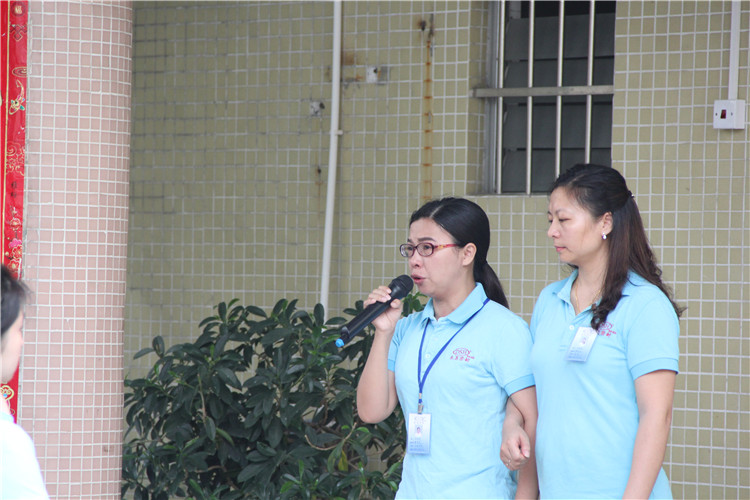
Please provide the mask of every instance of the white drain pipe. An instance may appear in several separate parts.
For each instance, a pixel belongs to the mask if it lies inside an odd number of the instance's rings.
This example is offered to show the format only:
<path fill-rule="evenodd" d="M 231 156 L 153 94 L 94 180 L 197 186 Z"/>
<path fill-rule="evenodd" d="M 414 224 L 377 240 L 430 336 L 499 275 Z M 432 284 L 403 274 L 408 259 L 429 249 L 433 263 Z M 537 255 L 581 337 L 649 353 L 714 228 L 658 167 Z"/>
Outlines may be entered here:
<path fill-rule="evenodd" d="M 728 88 L 728 100 L 737 100 L 738 84 L 739 51 L 740 41 L 740 30 L 741 6 L 739 0 L 732 0 L 731 5 L 730 43 L 729 69 Z"/>
<path fill-rule="evenodd" d="M 320 298 L 320 302 L 323 306 L 325 311 L 325 317 L 328 318 L 328 306 L 333 226 L 338 157 L 338 139 L 342 132 L 339 128 L 340 116 L 341 64 L 342 29 L 342 0 L 334 0 L 334 17 L 332 61 L 332 81 L 331 114 L 329 158 L 324 235 L 322 270 Z"/>

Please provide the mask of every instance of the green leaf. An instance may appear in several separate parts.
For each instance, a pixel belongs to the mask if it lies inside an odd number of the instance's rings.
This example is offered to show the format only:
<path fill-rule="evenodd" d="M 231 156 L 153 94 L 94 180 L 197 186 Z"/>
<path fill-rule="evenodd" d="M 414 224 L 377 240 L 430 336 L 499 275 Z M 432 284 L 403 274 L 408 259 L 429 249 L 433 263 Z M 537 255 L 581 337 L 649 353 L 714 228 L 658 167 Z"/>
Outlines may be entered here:
<path fill-rule="evenodd" d="M 344 441 L 341 441 L 333 450 L 328 457 L 327 462 L 327 470 L 332 473 L 336 470 L 339 463 L 340 463 Z"/>
<path fill-rule="evenodd" d="M 275 305 L 271 314 L 275 317 L 279 316 L 281 313 L 286 307 L 287 303 L 288 303 L 286 299 L 280 299 Z"/>
<path fill-rule="evenodd" d="M 265 318 L 267 317 L 266 313 L 261 309 L 255 306 L 247 306 L 245 310 L 249 313 L 254 315 L 257 316 Z"/>
<path fill-rule="evenodd" d="M 273 448 L 269 446 L 262 442 L 258 442 L 257 445 L 257 451 L 263 455 L 267 457 L 273 457 L 277 455 L 277 451 Z"/>
<path fill-rule="evenodd" d="M 152 352 L 154 352 L 154 348 L 148 347 L 140 350 L 134 355 L 133 359 L 138 359 Z"/>
<path fill-rule="evenodd" d="M 220 435 L 221 437 L 232 445 L 235 445 L 234 441 L 230 435 L 225 431 L 217 427 L 216 429 L 216 433 Z"/>
<path fill-rule="evenodd" d="M 217 367 L 217 373 L 223 381 L 229 385 L 238 389 L 242 387 L 241 383 L 234 372 L 230 369 L 226 367 Z"/>
<path fill-rule="evenodd" d="M 152 345 L 153 349 L 160 358 L 163 356 L 165 348 L 163 338 L 160 336 L 156 336 L 152 341 Z"/>
<path fill-rule="evenodd" d="M 267 436 L 268 442 L 271 447 L 276 448 L 279 444 L 283 435 L 281 423 L 278 419 L 274 419 L 271 424 L 267 430 Z"/>
<path fill-rule="evenodd" d="M 280 328 L 269 331 L 263 338 L 261 342 L 263 346 L 268 346 L 284 338 L 292 332 L 292 328 Z"/>
<path fill-rule="evenodd" d="M 324 324 L 325 318 L 325 310 L 322 304 L 319 303 L 314 306 L 314 315 L 315 321 L 317 325 L 321 325 Z"/>
<path fill-rule="evenodd" d="M 206 431 L 208 436 L 211 441 L 215 441 L 216 435 L 216 425 L 214 421 L 209 415 L 204 418 L 204 423 Z"/>
<path fill-rule="evenodd" d="M 203 491 L 202 489 L 196 480 L 191 478 L 192 479 L 189 479 L 188 483 L 192 490 L 197 494 L 201 496 L 203 495 Z"/>
<path fill-rule="evenodd" d="M 221 302 L 218 306 L 218 315 L 220 319 L 223 323 L 227 323 L 227 304 L 223 302 Z"/>
<path fill-rule="evenodd" d="M 253 478 L 257 475 L 266 467 L 266 463 L 255 463 L 247 466 L 238 474 L 237 479 L 239 483 L 245 482 Z"/>
<path fill-rule="evenodd" d="M 287 307 L 285 311 L 285 315 L 288 317 L 292 317 L 293 312 L 295 311 L 297 302 L 298 301 L 297 299 L 293 299 L 293 300 L 289 302 Z"/>
<path fill-rule="evenodd" d="M 349 470 L 349 466 L 347 457 L 345 453 L 341 453 L 341 455 L 337 464 L 338 470 L 345 472 Z"/>

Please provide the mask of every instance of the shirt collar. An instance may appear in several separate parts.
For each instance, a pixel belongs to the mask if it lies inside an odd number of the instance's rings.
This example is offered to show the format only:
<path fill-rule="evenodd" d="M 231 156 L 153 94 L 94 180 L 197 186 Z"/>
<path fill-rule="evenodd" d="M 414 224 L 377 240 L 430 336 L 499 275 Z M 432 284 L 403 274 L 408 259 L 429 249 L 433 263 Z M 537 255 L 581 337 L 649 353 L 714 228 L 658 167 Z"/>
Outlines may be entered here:
<path fill-rule="evenodd" d="M 455 310 L 445 317 L 445 320 L 450 321 L 456 324 L 462 324 L 480 309 L 481 309 L 487 296 L 481 283 L 476 282 L 475 287 L 469 295 Z M 423 316 L 422 325 L 427 321 L 435 321 L 435 316 L 434 311 L 433 300 L 429 299 L 428 303 L 423 310 Z"/>
<path fill-rule="evenodd" d="M 574 269 L 573 271 L 557 294 L 560 299 L 572 305 L 571 294 L 572 286 L 578 274 L 578 269 Z M 639 286 L 645 284 L 646 280 L 632 271 L 628 271 L 628 278 L 621 292 L 623 296 L 631 295 L 633 286 Z"/>

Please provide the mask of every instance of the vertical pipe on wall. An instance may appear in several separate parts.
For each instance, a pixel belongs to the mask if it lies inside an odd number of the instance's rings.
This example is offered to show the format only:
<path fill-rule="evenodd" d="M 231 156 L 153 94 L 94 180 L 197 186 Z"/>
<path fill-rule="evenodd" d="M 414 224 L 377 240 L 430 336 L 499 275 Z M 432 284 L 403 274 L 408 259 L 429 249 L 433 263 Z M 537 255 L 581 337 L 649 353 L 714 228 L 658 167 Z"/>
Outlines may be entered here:
<path fill-rule="evenodd" d="M 595 0 L 590 0 L 589 15 L 589 32 L 588 47 L 587 70 L 587 85 L 592 87 L 593 83 L 594 44 L 595 16 Z M 586 95 L 586 113 L 585 136 L 585 161 L 587 164 L 590 160 L 591 144 L 592 110 L 592 94 Z"/>
<path fill-rule="evenodd" d="M 728 100 L 737 100 L 738 84 L 739 49 L 740 27 L 740 19 L 741 15 L 740 8 L 740 0 L 733 0 L 731 3 L 731 14 L 729 70 L 728 89 Z"/>
<path fill-rule="evenodd" d="M 564 29 L 565 1 L 561 0 L 559 7 L 558 40 L 557 75 L 557 86 L 562 88 L 563 82 L 564 39 Z M 562 95 L 556 96 L 556 122 L 555 153 L 555 179 L 559 176 L 560 172 L 561 156 L 562 114 Z"/>
<path fill-rule="evenodd" d="M 532 147 L 533 145 L 532 137 L 533 123 L 533 97 L 529 96 L 527 99 L 527 121 L 526 144 L 526 194 L 531 194 Z M 535 12 L 535 5 L 534 0 L 530 0 L 529 7 L 528 62 L 528 87 L 532 88 L 534 84 L 533 80 L 534 74 L 534 50 Z"/>
<path fill-rule="evenodd" d="M 342 0 L 334 0 L 334 17 L 332 61 L 332 92 L 331 103 L 332 107 L 331 116 L 329 152 L 329 162 L 326 201 L 321 286 L 320 302 L 323 306 L 328 318 L 328 303 L 330 276 L 332 241 L 334 208 L 335 204 L 336 173 L 338 160 L 338 138 L 341 133 L 339 129 L 340 101 L 342 26 Z"/>
<path fill-rule="evenodd" d="M 503 120 L 504 116 L 503 109 L 504 101 L 502 97 L 499 97 L 496 106 L 496 120 L 497 124 L 496 135 L 495 169 L 496 169 L 496 180 L 495 193 L 502 193 L 502 161 L 503 139 Z M 497 88 L 504 88 L 505 29 L 506 1 L 502 0 L 499 6 L 498 47 L 497 60 L 496 83 Z"/>

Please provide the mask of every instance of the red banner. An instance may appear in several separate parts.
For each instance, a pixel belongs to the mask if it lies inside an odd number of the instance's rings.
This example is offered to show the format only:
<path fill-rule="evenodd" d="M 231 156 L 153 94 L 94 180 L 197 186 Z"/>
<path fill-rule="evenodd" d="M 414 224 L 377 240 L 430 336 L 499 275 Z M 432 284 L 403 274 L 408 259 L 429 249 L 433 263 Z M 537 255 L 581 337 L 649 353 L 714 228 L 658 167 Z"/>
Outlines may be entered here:
<path fill-rule="evenodd" d="M 0 48 L 2 55 L 2 66 L 0 70 L 0 79 L 2 103 L 2 123 L 0 127 L 0 142 L 2 146 L 2 246 L 3 252 L 2 261 L 16 276 L 20 277 L 23 251 L 22 238 L 24 181 L 26 99 L 28 2 L 24 0 L 1 0 L 2 39 Z M 18 380 L 17 373 L 9 383 L 0 387 L 1 396 L 9 400 L 11 411 L 15 417 L 17 410 Z"/>

